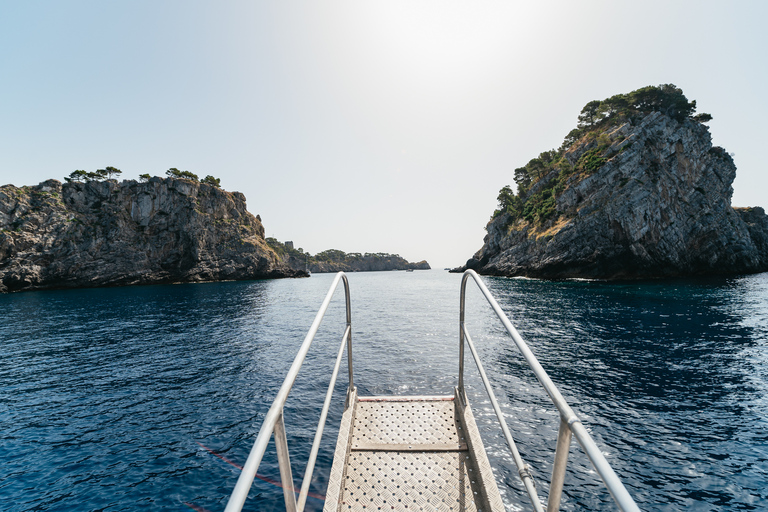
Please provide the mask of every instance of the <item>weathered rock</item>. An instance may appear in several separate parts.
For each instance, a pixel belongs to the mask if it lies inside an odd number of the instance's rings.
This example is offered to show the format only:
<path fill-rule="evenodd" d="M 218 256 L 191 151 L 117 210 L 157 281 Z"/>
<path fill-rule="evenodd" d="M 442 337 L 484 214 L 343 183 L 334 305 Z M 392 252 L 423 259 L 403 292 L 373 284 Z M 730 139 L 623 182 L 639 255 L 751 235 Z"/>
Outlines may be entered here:
<path fill-rule="evenodd" d="M 0 186 L 0 291 L 6 291 L 160 283 L 235 280 L 302 276 L 306 273 L 289 268 L 266 244 L 261 220 L 247 212 L 244 195 L 187 180 L 155 177 L 144 183 L 129 180 L 119 183 L 114 180 L 63 184 L 53 179 L 35 186 L 18 188 L 11 185 Z"/>
<path fill-rule="evenodd" d="M 641 117 L 634 125 L 627 123 L 604 130 L 612 143 L 604 153 L 605 163 L 591 175 L 574 175 L 567 182 L 564 189 L 556 198 L 557 219 L 544 226 L 536 226 L 522 219 L 512 222 L 509 214 L 501 214 L 489 223 L 483 247 L 461 270 L 470 267 L 483 274 L 552 278 L 577 278 L 630 279 L 762 272 L 768 270 L 768 218 L 762 208 L 735 209 L 730 206 L 736 167 L 726 151 L 712 145 L 708 128 L 692 119 L 679 121 L 657 111 Z M 564 155 L 572 165 L 596 145 L 594 139 L 577 142 Z M 556 174 L 545 177 L 532 187 L 542 186 Z"/>

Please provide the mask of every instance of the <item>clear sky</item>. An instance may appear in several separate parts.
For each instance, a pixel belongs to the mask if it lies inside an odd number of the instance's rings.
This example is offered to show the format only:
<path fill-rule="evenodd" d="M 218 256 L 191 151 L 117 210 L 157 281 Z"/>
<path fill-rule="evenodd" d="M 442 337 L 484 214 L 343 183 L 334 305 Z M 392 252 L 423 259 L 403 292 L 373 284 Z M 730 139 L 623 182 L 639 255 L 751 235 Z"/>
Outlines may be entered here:
<path fill-rule="evenodd" d="M 500 187 L 513 183 L 513 170 L 545 150 L 559 147 L 586 102 L 647 86 L 673 82 L 715 118 L 709 124 L 714 142 L 732 152 L 738 169 L 733 206 L 768 205 L 765 199 L 768 128 L 768 2 L 649 1 L 639 2 L 552 1 L 504 2 L 354 1 L 288 2 L 163 0 L 89 1 L 0 0 L 0 184 L 32 185 L 49 178 L 61 179 L 76 169 L 121 168 L 125 179 L 144 173 L 163 176 L 169 167 L 220 177 L 223 188 L 245 193 L 250 212 L 261 215 L 268 236 L 290 241 L 312 253 L 331 248 L 352 252 L 395 252 L 412 261 L 426 259 L 436 268 L 461 265 L 479 248 Z"/>

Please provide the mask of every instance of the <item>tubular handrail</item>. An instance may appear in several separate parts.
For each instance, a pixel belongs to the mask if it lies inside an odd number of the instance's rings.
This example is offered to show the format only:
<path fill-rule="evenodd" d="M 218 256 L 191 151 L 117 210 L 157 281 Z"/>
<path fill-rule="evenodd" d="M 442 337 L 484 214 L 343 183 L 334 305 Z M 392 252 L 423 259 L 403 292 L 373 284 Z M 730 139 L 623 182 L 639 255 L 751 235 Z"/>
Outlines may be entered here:
<path fill-rule="evenodd" d="M 478 275 L 471 268 L 462 275 L 460 301 L 459 394 L 464 400 L 464 345 L 465 339 L 481 374 L 483 382 L 499 421 L 523 482 L 534 507 L 538 512 L 542 508 L 535 491 L 528 467 L 520 457 L 483 368 L 465 324 L 465 306 L 466 282 L 472 277 L 513 340 L 526 361 L 558 410 L 561 418 L 547 508 L 547 512 L 553 512 L 559 509 L 560 499 L 571 437 L 574 435 L 620 509 L 624 511 L 639 511 L 638 507 L 579 419 L 559 391 Z"/>
<path fill-rule="evenodd" d="M 348 280 L 344 272 L 338 272 L 335 277 L 325 298 L 304 340 L 272 405 L 266 415 L 253 446 L 226 507 L 224 512 L 238 512 L 242 509 L 273 432 L 275 436 L 275 441 L 287 512 L 303 511 L 319 446 L 333 391 L 340 366 L 345 345 L 347 349 L 349 378 L 348 395 L 354 390 L 352 359 L 351 312 Z M 344 283 L 346 311 L 346 327 L 339 350 L 306 469 L 298 501 L 296 500 L 289 458 L 283 418 L 283 408 L 336 289 L 340 281 Z"/>

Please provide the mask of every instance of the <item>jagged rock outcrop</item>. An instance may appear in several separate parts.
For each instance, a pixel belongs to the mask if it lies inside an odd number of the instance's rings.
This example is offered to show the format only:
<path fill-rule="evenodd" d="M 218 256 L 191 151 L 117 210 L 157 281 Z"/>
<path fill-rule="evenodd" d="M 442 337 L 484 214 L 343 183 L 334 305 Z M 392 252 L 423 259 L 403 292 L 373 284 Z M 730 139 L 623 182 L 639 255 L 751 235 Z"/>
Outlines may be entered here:
<path fill-rule="evenodd" d="M 553 187 L 551 193 L 555 214 L 546 222 L 537 224 L 528 219 L 503 211 L 489 222 L 483 248 L 460 269 L 472 268 L 484 274 L 549 278 L 577 278 L 630 279 L 762 272 L 768 270 L 768 218 L 762 208 L 731 208 L 732 185 L 736 170 L 733 160 L 724 149 L 712 145 L 708 128 L 693 118 L 678 118 L 656 111 L 604 127 L 602 133 L 583 138 L 565 150 L 563 156 L 573 168 L 590 170 L 565 176 L 556 168 L 532 184 L 521 200 L 531 197 L 560 179 L 560 188 Z"/>
<path fill-rule="evenodd" d="M 158 283 L 234 280 L 301 276 L 307 273 L 290 268 L 267 246 L 261 221 L 246 210 L 245 197 L 240 192 L 228 192 L 215 187 L 182 179 L 155 177 L 144 183 L 128 180 L 119 183 L 115 180 L 65 183 L 49 180 L 33 187 L 18 187 L 7 185 L 0 187 L 0 292 L 52 288 L 90 287 Z"/>

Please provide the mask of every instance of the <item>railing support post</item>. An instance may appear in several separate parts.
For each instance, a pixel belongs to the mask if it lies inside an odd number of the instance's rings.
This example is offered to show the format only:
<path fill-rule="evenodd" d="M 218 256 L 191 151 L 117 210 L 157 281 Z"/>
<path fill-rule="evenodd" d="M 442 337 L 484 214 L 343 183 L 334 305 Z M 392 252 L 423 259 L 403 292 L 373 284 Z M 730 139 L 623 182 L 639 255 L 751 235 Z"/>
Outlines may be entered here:
<path fill-rule="evenodd" d="M 566 469 L 572 435 L 570 428 L 567 422 L 561 418 L 558 434 L 553 468 L 547 507 L 547 512 L 555 512 L 559 510 Z"/>
<path fill-rule="evenodd" d="M 279 467 L 285 502 L 287 512 L 296 512 L 297 506 L 290 463 L 283 413 L 281 413 L 275 425 L 274 434 Z"/>
<path fill-rule="evenodd" d="M 464 348 L 465 342 L 464 337 L 465 326 L 464 328 L 465 315 L 466 278 L 463 278 L 461 283 L 460 304 L 459 333 L 459 360 L 458 389 L 460 398 L 466 407 L 466 404 L 464 384 Z"/>
<path fill-rule="evenodd" d="M 351 303 L 349 285 L 346 275 L 342 274 L 345 295 L 346 315 L 346 325 L 348 330 L 347 347 L 349 381 L 347 396 L 349 396 L 354 389 L 353 368 L 352 345 L 351 314 Z"/>

